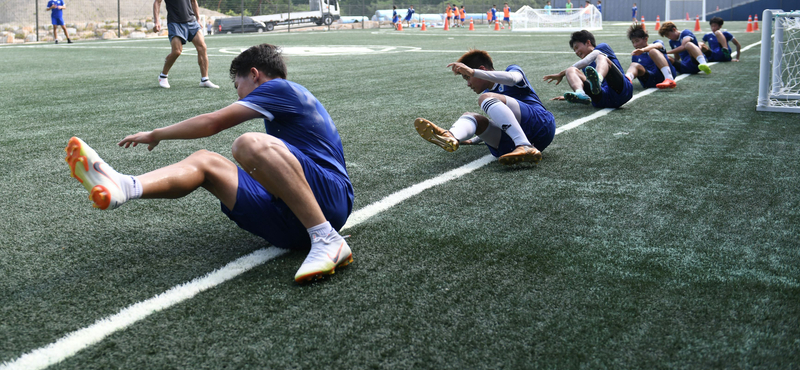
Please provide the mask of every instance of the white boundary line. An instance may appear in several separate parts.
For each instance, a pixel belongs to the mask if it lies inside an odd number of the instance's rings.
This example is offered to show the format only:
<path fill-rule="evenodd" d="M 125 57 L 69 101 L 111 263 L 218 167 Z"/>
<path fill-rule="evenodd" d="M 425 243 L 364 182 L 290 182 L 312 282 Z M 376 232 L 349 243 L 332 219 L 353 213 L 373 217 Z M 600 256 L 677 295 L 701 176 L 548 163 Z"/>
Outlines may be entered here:
<path fill-rule="evenodd" d="M 57 363 L 98 342 L 117 331 L 121 330 L 153 314 L 189 299 L 201 292 L 213 288 L 250 270 L 286 253 L 288 251 L 275 247 L 260 249 L 237 259 L 220 268 L 186 283 L 174 287 L 154 297 L 127 307 L 116 314 L 99 320 L 87 327 L 70 333 L 53 343 L 24 354 L 15 360 L 0 364 L 0 370 L 21 369 L 42 369 Z M 435 186 L 451 181 L 493 162 L 495 157 L 487 155 L 472 162 L 433 178 L 394 193 L 353 213 L 342 230 L 353 227 L 415 195 Z M 556 135 L 575 128 L 585 123 L 606 115 L 615 109 L 606 108 L 586 117 L 571 122 L 556 129 Z M 657 91 L 654 87 L 635 94 L 629 102 Z M 757 42 L 742 49 L 743 52 L 761 43 Z M 690 75 L 680 75 L 675 80 L 680 80 Z"/>

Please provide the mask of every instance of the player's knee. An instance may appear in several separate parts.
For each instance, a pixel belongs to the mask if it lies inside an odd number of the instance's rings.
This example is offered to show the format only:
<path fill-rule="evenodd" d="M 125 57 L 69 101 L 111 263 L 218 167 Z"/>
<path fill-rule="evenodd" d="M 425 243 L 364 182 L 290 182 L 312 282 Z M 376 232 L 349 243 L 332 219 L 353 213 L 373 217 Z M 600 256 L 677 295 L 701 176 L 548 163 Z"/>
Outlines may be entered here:
<path fill-rule="evenodd" d="M 232 155 L 239 163 L 247 163 L 255 159 L 267 160 L 275 154 L 277 149 L 283 145 L 281 141 L 273 137 L 267 135 L 256 133 L 247 133 L 238 137 L 234 142 L 232 148 Z"/>

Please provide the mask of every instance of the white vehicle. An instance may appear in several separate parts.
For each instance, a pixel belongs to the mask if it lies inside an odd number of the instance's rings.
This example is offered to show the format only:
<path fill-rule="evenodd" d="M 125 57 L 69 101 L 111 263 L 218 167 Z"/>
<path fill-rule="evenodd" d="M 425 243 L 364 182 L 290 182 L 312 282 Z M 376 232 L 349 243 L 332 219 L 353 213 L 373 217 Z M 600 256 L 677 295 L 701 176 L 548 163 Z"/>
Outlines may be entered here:
<path fill-rule="evenodd" d="M 308 11 L 285 13 L 267 15 L 251 16 L 252 19 L 264 23 L 266 27 L 266 31 L 272 31 L 276 25 L 283 24 L 315 23 L 318 25 L 329 25 L 335 20 L 340 19 L 340 13 L 337 0 L 309 0 L 310 10 Z"/>

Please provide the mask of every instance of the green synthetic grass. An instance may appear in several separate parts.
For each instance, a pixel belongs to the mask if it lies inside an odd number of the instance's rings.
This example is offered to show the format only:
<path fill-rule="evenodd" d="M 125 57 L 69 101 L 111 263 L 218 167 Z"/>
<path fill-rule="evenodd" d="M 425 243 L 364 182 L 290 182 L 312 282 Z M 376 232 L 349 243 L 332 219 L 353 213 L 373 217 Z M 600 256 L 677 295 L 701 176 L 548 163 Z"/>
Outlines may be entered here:
<path fill-rule="evenodd" d="M 539 165 L 507 168 L 494 163 L 409 199 L 347 231 L 356 262 L 323 282 L 300 287 L 291 280 L 305 255 L 286 254 L 215 288 L 136 323 L 53 367 L 66 369 L 121 368 L 795 368 L 800 366 L 799 288 L 800 130 L 798 115 L 755 113 L 759 47 L 754 47 L 737 63 L 716 64 L 711 75 L 683 78 L 675 91 L 657 91 L 605 116 L 557 136 Z M 221 53 L 266 41 L 284 46 L 377 45 L 421 48 L 422 52 L 343 56 L 289 56 L 289 78 L 308 87 L 326 107 L 341 131 L 358 210 L 388 195 L 487 155 L 485 147 L 466 147 L 449 154 L 420 139 L 410 124 L 419 115 L 447 126 L 465 111 L 479 111 L 476 95 L 444 67 L 471 46 L 492 51 L 497 68 L 519 63 L 561 127 L 596 110 L 547 100 L 564 92 L 566 87 L 540 82 L 543 75 L 557 72 L 577 61 L 568 49 L 566 34 L 500 34 L 479 29 L 472 34 L 463 30 L 395 33 L 384 31 L 209 36 L 211 76 L 221 90 L 198 89 L 198 68 L 190 45 L 170 73 L 171 90 L 158 89 L 155 80 L 168 49 L 166 39 L 0 48 L 0 158 L 0 209 L 6 221 L 0 224 L 0 362 L 9 361 L 127 307 L 222 266 L 268 244 L 239 229 L 222 214 L 214 197 L 202 190 L 180 200 L 135 201 L 109 213 L 92 209 L 84 189 L 69 174 L 62 150 L 70 136 L 80 136 L 121 173 L 139 174 L 179 161 L 196 150 L 208 149 L 230 157 L 230 143 L 243 132 L 264 130 L 262 122 L 252 121 L 202 140 L 163 142 L 153 151 L 115 147 L 124 135 L 163 126 L 225 106 L 237 98 L 226 74 L 232 55 Z M 627 68 L 631 48 L 622 26 L 607 26 L 596 38 L 611 45 Z M 727 25 L 744 46 L 757 42 L 761 35 L 744 33 L 744 22 Z"/>

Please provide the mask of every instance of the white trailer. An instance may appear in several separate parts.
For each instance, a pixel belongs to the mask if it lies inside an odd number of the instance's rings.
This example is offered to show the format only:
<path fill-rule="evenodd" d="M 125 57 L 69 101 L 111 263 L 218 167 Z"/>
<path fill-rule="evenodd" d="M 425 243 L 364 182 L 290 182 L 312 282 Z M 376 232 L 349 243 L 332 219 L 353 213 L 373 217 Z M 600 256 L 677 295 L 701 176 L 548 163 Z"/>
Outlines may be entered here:
<path fill-rule="evenodd" d="M 315 23 L 318 25 L 329 25 L 335 20 L 340 19 L 340 11 L 338 5 L 338 0 L 309 0 L 310 10 L 308 11 L 285 13 L 267 15 L 251 16 L 253 20 L 259 21 L 264 23 L 267 31 L 272 31 L 276 25 L 308 23 Z"/>

